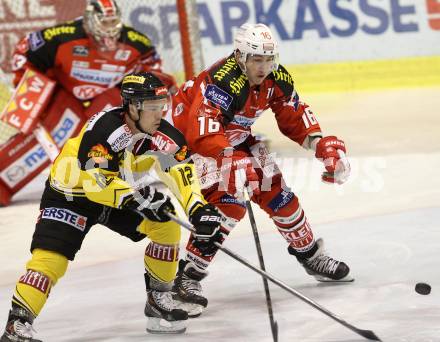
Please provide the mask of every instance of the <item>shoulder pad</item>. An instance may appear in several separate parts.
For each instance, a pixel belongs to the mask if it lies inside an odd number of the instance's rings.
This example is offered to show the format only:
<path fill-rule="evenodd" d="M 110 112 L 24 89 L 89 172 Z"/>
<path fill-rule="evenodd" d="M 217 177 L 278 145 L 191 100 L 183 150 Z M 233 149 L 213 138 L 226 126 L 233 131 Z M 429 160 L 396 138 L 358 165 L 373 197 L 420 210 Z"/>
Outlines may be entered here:
<path fill-rule="evenodd" d="M 167 135 L 169 137 L 180 147 L 181 147 L 188 144 L 182 132 L 167 121 L 163 119 L 162 119 L 159 127 L 158 130 L 160 132 Z"/>
<path fill-rule="evenodd" d="M 241 71 L 235 59 L 233 54 L 225 58 L 219 62 L 213 65 L 209 71 L 210 74 L 213 80 L 217 82 L 222 82 L 228 76 L 235 73 L 237 71 Z"/>
<path fill-rule="evenodd" d="M 117 128 L 121 126 L 124 122 L 122 115 L 123 111 L 123 107 L 114 107 L 107 110 L 102 111 L 95 114 L 89 119 L 87 123 L 86 132 L 96 129 L 105 131 L 110 134 Z"/>
<path fill-rule="evenodd" d="M 220 106 L 225 111 L 231 111 L 240 110 L 244 105 L 249 93 L 249 84 L 247 76 L 242 71 L 237 63 L 233 54 L 213 66 L 209 71 L 210 76 L 213 84 L 209 84 L 204 96 L 212 102 Z"/>
<path fill-rule="evenodd" d="M 182 132 L 173 126 L 166 120 L 162 119 L 158 130 L 153 136 L 151 146 L 153 150 L 161 151 L 166 153 L 173 154 L 175 159 L 180 162 L 188 158 L 190 154 L 188 149 L 187 142 Z"/>
<path fill-rule="evenodd" d="M 281 65 L 280 64 L 278 68 L 275 72 L 274 70 L 271 76 L 270 74 L 270 78 L 273 78 L 275 82 L 283 92 L 286 96 L 290 96 L 293 92 L 295 90 L 294 87 L 294 82 L 292 77 L 288 71 Z"/>
<path fill-rule="evenodd" d="M 147 36 L 136 30 L 131 27 L 124 25 L 122 30 L 120 39 L 119 40 L 134 47 L 142 53 L 144 53 L 154 47 L 151 41 Z"/>
<path fill-rule="evenodd" d="M 107 143 L 109 144 L 112 151 L 116 152 L 120 152 L 122 151 L 132 144 L 133 140 L 133 134 L 127 124 L 123 123 L 109 135 L 107 139 Z"/>
<path fill-rule="evenodd" d="M 113 108 L 109 110 L 100 112 L 91 117 L 87 123 L 78 150 L 78 158 L 81 164 L 82 171 L 91 166 L 89 164 L 90 158 L 92 158 L 95 164 L 99 164 L 106 160 L 109 164 L 104 168 L 116 172 L 119 168 L 120 155 L 118 150 L 122 143 L 126 143 L 127 134 L 118 140 L 116 135 L 123 135 L 121 126 L 125 124 L 121 114 L 123 108 Z"/>
<path fill-rule="evenodd" d="M 82 21 L 80 18 L 79 20 L 62 23 L 52 27 L 47 28 L 41 31 L 41 35 L 45 42 L 49 43 L 53 41 L 64 42 L 69 41 L 75 39 L 84 38 L 86 35 L 82 25 Z"/>
<path fill-rule="evenodd" d="M 221 88 L 227 92 L 232 95 L 239 96 L 244 91 L 248 90 L 249 84 L 247 76 L 243 73 L 236 61 L 234 55 L 230 55 L 230 56 L 214 66 L 209 72 L 214 84 Z"/>

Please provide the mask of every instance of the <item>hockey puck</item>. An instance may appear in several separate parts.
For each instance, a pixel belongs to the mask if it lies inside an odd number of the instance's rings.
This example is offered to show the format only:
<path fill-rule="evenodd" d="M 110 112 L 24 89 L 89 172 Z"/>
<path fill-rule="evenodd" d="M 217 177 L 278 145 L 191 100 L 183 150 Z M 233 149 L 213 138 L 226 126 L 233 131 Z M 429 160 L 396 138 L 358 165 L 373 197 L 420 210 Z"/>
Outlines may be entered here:
<path fill-rule="evenodd" d="M 427 295 L 430 294 L 431 290 L 431 286 L 429 284 L 423 283 L 417 283 L 415 287 L 415 291 L 419 294 L 423 295 Z"/>

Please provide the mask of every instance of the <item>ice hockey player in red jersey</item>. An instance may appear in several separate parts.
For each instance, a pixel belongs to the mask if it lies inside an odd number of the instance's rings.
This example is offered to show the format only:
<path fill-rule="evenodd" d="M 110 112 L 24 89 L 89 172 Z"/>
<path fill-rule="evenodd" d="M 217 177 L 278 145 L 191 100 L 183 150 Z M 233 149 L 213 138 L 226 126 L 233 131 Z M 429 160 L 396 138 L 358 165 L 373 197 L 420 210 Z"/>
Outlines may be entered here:
<path fill-rule="evenodd" d="M 167 115 L 168 120 L 183 132 L 193 153 L 197 154 L 196 164 L 205 199 L 217 207 L 223 215 L 221 243 L 246 213 L 240 179 L 251 193 L 251 199 L 271 217 L 275 226 L 288 244 L 288 253 L 295 257 L 309 274 L 322 281 L 350 281 L 349 266 L 325 253 L 322 239 L 316 239 L 310 225 L 295 193 L 285 185 L 281 172 L 269 154 L 267 147 L 252 134 L 251 126 L 265 110 L 271 109 L 283 134 L 304 148 L 313 151 L 316 157 L 324 162 L 325 168 L 322 178 L 325 182 L 343 183 L 351 172 L 347 160 L 343 157 L 346 150 L 344 142 L 335 136 L 323 134 L 316 118 L 308 105 L 300 100 L 290 74 L 278 61 L 278 50 L 277 43 L 268 27 L 262 24 L 245 24 L 238 31 L 234 40 L 234 53 L 222 59 L 182 86 L 173 98 L 173 105 Z M 207 269 L 217 251 L 213 244 L 207 256 L 202 254 L 190 238 L 185 259 L 180 261 L 179 270 L 174 289 L 180 300 L 187 303 L 192 316 L 198 315 L 207 305 L 207 299 L 203 296 L 200 281 L 207 276 Z"/>
<path fill-rule="evenodd" d="M 18 43 L 13 57 L 12 68 L 15 74 L 14 84 L 19 82 L 26 68 L 32 68 L 45 74 L 56 81 L 62 89 L 75 99 L 81 101 L 95 101 L 102 94 L 119 84 L 124 75 L 134 72 L 146 71 L 155 73 L 168 86 L 174 86 L 174 80 L 172 76 L 163 74 L 161 67 L 162 62 L 159 55 L 151 41 L 146 35 L 122 23 L 120 10 L 115 0 L 91 0 L 87 5 L 83 17 L 31 33 Z M 119 100 L 119 92 L 116 88 L 109 96 L 113 97 L 116 104 Z M 85 114 L 89 117 L 96 112 L 89 111 Z"/>
<path fill-rule="evenodd" d="M 94 114 L 102 109 L 117 106 L 120 100 L 119 90 L 118 86 L 125 75 L 135 72 L 146 71 L 154 73 L 171 90 L 176 88 L 174 77 L 163 72 L 161 67 L 162 61 L 154 46 L 148 37 L 140 32 L 122 23 L 120 10 L 114 0 L 90 0 L 87 5 L 83 17 L 30 33 L 17 44 L 12 60 L 12 69 L 15 74 L 14 85 L 19 83 L 25 71 L 29 68 L 45 75 L 58 83 L 45 110 L 38 116 L 41 123 L 49 132 L 58 127 L 66 128 L 62 131 L 70 137 L 75 131 L 69 128 L 72 122 L 79 122 L 78 127 Z M 17 134 L 0 150 L 0 173 L 9 174 L 4 168 L 15 163 L 21 166 L 20 160 L 25 160 L 33 150 L 38 148 L 38 144 L 32 134 L 27 135 Z M 49 159 L 42 151 L 43 161 L 25 171 L 21 177 L 10 175 L 8 180 L 0 179 L 0 205 L 9 205 L 11 197 L 49 165 Z M 60 146 L 60 141 L 55 136 L 55 142 Z"/>

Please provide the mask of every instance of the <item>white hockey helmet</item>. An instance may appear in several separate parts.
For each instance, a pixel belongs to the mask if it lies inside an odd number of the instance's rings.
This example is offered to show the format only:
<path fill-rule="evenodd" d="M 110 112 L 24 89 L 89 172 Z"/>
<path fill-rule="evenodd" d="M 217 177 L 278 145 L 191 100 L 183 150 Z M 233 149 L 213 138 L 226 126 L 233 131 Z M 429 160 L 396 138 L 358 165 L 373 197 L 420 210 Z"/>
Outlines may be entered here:
<path fill-rule="evenodd" d="M 250 24 L 246 23 L 239 28 L 234 39 L 234 50 L 239 50 L 239 60 L 241 67 L 245 67 L 248 56 L 253 55 L 270 56 L 274 56 L 274 61 L 273 70 L 278 69 L 278 59 L 279 55 L 278 50 L 278 44 L 269 28 L 265 25 L 260 23 L 258 24 Z"/>
<path fill-rule="evenodd" d="M 121 14 L 119 8 L 114 0 L 90 0 L 86 8 L 84 16 L 84 26 L 86 31 L 96 42 L 101 50 L 115 50 L 117 47 L 117 42 L 121 33 L 123 25 L 121 19 Z"/>

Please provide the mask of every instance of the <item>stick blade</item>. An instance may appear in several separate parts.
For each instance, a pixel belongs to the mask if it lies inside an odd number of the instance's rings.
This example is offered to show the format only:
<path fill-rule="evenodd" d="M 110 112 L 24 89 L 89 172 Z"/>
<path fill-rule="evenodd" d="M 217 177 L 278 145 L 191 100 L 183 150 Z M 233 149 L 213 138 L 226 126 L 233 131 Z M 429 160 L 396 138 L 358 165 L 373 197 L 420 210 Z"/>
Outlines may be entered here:
<path fill-rule="evenodd" d="M 357 333 L 362 336 L 366 338 L 367 339 L 375 341 L 382 341 L 373 331 L 369 330 L 367 330 L 357 329 Z"/>

